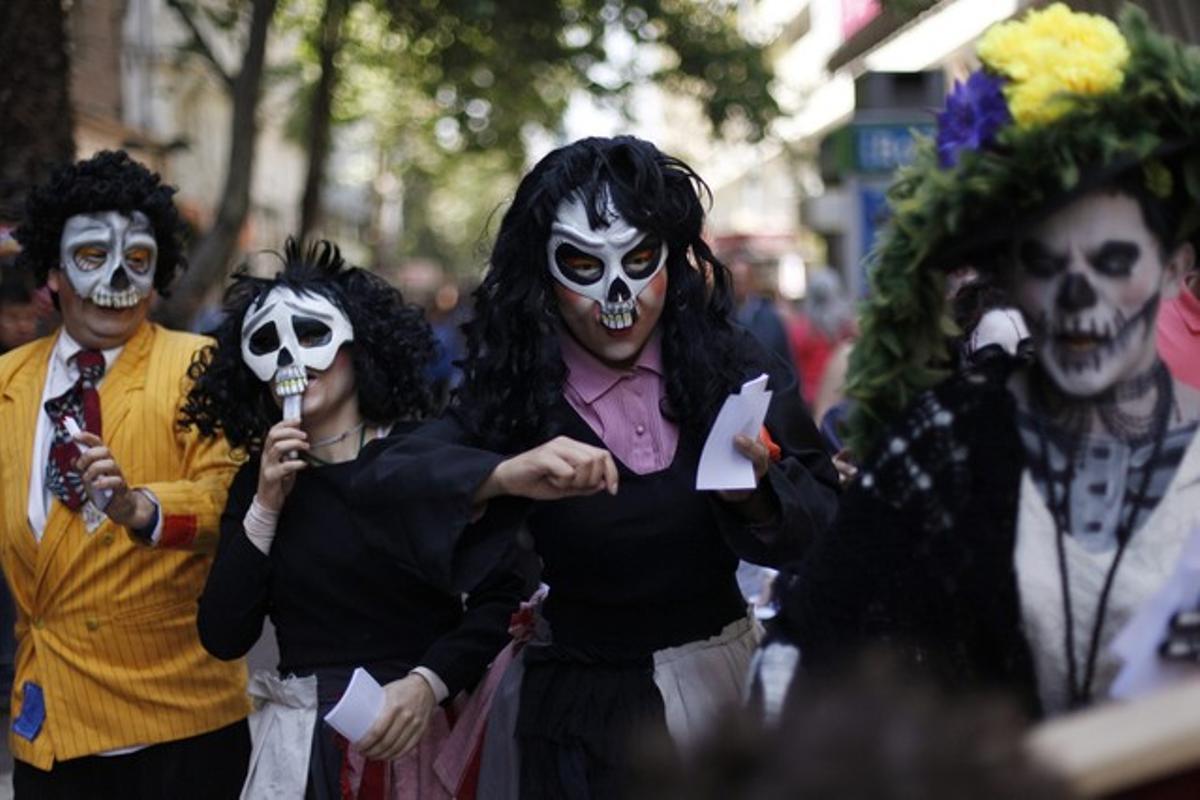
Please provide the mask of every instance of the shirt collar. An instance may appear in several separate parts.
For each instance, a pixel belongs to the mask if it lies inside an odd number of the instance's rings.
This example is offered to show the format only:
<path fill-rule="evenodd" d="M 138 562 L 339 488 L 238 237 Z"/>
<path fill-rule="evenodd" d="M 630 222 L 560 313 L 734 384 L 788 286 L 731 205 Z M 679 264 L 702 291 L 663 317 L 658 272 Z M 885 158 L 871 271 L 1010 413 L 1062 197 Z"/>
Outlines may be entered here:
<path fill-rule="evenodd" d="M 74 369 L 72 358 L 85 348 L 81 345 L 67 332 L 66 328 L 62 326 L 54 350 L 54 358 L 59 367 L 64 370 Z M 101 351 L 105 361 L 105 372 L 107 373 L 123 349 L 123 344 L 117 347 L 106 349 Z"/>
<path fill-rule="evenodd" d="M 583 402 L 589 405 L 607 392 L 621 380 L 644 370 L 660 376 L 664 374 L 662 359 L 660 331 L 654 330 L 631 369 L 619 369 L 606 365 L 583 347 L 567 331 L 560 331 L 559 339 L 562 356 L 568 371 L 567 381 Z"/>

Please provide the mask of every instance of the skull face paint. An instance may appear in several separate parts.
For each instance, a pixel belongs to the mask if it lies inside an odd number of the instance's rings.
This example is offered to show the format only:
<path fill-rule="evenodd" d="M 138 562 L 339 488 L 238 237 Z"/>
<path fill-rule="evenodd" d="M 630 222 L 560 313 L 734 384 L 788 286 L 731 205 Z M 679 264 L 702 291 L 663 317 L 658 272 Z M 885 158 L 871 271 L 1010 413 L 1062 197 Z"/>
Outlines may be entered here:
<path fill-rule="evenodd" d="M 81 298 L 103 308 L 130 308 L 149 295 L 153 287 L 157 255 L 157 246 L 152 225 L 144 213 L 136 211 L 128 215 L 115 211 L 76 214 L 65 221 L 60 240 L 60 263 L 75 293 Z"/>
<path fill-rule="evenodd" d="M 329 369 L 342 345 L 353 340 L 353 329 L 347 316 L 327 298 L 317 293 L 298 293 L 285 286 L 278 286 L 269 292 L 258 307 L 247 312 L 242 328 L 242 358 L 260 380 L 271 383 L 277 395 L 286 398 L 302 395 L 313 373 Z M 298 419 L 298 413 L 291 415 L 285 407 L 285 417 Z"/>
<path fill-rule="evenodd" d="M 1162 246 L 1145 224 L 1138 202 L 1125 194 L 1097 193 L 1082 197 L 1051 216 L 1019 245 L 1015 288 L 1017 298 L 1034 335 L 1037 358 L 1043 370 L 1066 395 L 1093 397 L 1149 369 L 1156 362 L 1155 321 L 1167 274 Z"/>
<path fill-rule="evenodd" d="M 610 364 L 624 364 L 636 358 L 656 326 L 665 300 L 667 277 L 666 269 L 667 247 L 659 237 L 636 229 L 609 203 L 607 207 L 607 227 L 591 227 L 583 201 L 574 196 L 560 203 L 547 245 L 547 258 L 550 270 L 557 283 L 555 290 L 560 312 L 570 333 L 595 356 Z"/>

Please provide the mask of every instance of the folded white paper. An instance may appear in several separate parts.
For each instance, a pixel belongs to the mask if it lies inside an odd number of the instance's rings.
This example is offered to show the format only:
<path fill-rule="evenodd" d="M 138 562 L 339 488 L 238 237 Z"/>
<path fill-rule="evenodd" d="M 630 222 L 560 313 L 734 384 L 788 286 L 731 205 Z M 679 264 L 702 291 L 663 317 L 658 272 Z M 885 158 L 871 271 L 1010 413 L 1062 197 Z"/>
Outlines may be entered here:
<path fill-rule="evenodd" d="M 1123 666 L 1109 691 L 1114 698 L 1124 699 L 1142 695 L 1182 677 L 1197 675 L 1195 666 L 1170 662 L 1160 658 L 1158 647 L 1166 638 L 1171 618 L 1177 611 L 1194 609 L 1200 601 L 1200 527 L 1195 527 L 1185 545 L 1175 570 L 1160 591 L 1147 601 L 1113 640 L 1110 650 L 1123 660 Z"/>
<path fill-rule="evenodd" d="M 90 486 L 85 486 L 85 491 L 95 507 L 102 512 L 106 510 L 112 499 L 114 490 L 108 489 L 93 491 Z M 75 419 L 70 416 L 63 416 L 63 423 L 69 435 L 73 439 L 83 432 Z"/>
<path fill-rule="evenodd" d="M 352 743 L 357 742 L 363 738 L 382 710 L 385 700 L 383 688 L 367 671 L 360 667 L 355 669 L 347 688 L 338 702 L 324 717 L 325 721 Z"/>
<path fill-rule="evenodd" d="M 734 437 L 739 434 L 755 439 L 761 430 L 772 395 L 771 391 L 766 389 L 768 377 L 765 373 L 743 385 L 739 392 L 730 395 L 724 403 L 714 422 L 701 454 L 696 481 L 696 490 L 732 490 L 755 489 L 756 481 L 752 462 L 734 448 Z"/>

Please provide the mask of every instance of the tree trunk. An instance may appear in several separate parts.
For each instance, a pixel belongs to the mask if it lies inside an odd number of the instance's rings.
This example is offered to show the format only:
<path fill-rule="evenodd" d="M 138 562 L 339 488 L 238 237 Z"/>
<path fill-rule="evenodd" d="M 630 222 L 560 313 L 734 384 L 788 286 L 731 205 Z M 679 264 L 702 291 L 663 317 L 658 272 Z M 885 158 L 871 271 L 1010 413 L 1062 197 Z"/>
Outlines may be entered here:
<path fill-rule="evenodd" d="M 75 159 L 75 147 L 70 100 L 70 64 L 66 47 L 65 14 L 60 0 L 3 0 L 0 4 L 0 200 L 0 220 L 16 221 L 20 217 L 24 195 L 30 187 L 44 181 L 51 167 Z"/>
<path fill-rule="evenodd" d="M 230 134 L 231 140 L 227 172 L 215 222 L 201 237 L 189 253 L 189 267 L 159 314 L 165 324 L 175 327 L 189 327 L 210 288 L 224 278 L 237 250 L 238 239 L 249 210 L 251 185 L 257 142 L 257 125 L 256 114 L 261 92 L 268 29 L 278 0 L 253 0 L 252 20 L 241 66 L 233 84 L 233 109 Z"/>
<path fill-rule="evenodd" d="M 307 132 L 309 162 L 301 207 L 299 236 L 306 238 L 321 222 L 321 208 L 325 167 L 330 150 L 332 115 L 332 102 L 338 79 L 336 59 L 341 46 L 341 28 L 351 0 L 327 0 L 318 37 L 321 70 L 312 99 Z"/>

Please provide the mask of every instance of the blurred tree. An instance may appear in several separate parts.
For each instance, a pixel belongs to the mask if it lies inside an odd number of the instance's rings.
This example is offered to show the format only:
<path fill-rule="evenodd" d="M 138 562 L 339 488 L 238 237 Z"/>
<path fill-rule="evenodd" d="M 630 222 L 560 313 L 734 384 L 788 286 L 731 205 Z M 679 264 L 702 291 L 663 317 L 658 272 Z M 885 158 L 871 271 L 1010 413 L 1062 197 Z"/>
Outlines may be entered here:
<path fill-rule="evenodd" d="M 268 30 L 279 0 L 231 0 L 205 5 L 193 0 L 165 0 L 188 29 L 190 37 L 186 50 L 202 58 L 229 94 L 232 106 L 229 136 L 230 147 L 225 180 L 217 208 L 216 220 L 191 248 L 188 269 L 159 313 L 166 324 L 184 328 L 190 323 L 209 288 L 222 279 L 236 251 L 237 240 L 249 210 L 251 181 L 257 141 L 257 110 L 263 81 Z M 210 37 L 213 30 L 220 32 L 243 31 L 240 66 L 233 73 L 224 66 Z"/>
<path fill-rule="evenodd" d="M 65 13 L 61 0 L 3 0 L 0 4 L 0 221 L 19 219 L 24 195 L 28 187 L 45 180 L 50 166 L 74 159 L 75 149 L 72 115 L 69 101 L 70 65 L 66 48 Z"/>
<path fill-rule="evenodd" d="M 422 231 L 421 251 L 457 261 L 472 257 L 463 230 L 482 230 L 488 212 L 509 192 L 523 164 L 530 130 L 558 130 L 572 90 L 581 89 L 609 100 L 619 109 L 635 87 L 651 82 L 699 99 L 715 129 L 757 139 L 778 111 L 767 89 L 771 76 L 761 52 L 738 35 L 735 4 L 727 0 L 488 0 L 282 0 L 276 16 L 276 0 L 167 0 L 191 33 L 188 50 L 208 63 L 233 99 L 232 149 L 217 221 L 192 250 L 190 268 L 165 310 L 168 322 L 186 325 L 211 285 L 224 277 L 247 213 L 254 154 L 254 118 L 263 76 L 267 23 L 275 16 L 277 34 L 299 35 L 297 55 L 307 77 L 290 127 L 310 157 L 300 212 L 303 233 L 318 231 L 334 125 L 360 129 L 366 148 L 354 156 L 373 165 L 376 210 L 398 205 L 407 241 L 387 241 L 378 224 L 373 245 L 379 259 L 387 259 L 395 247 L 414 244 L 411 231 Z M 205 31 L 245 29 L 241 66 L 235 76 L 222 65 Z M 384 183 L 391 187 L 389 198 L 380 193 Z"/>
<path fill-rule="evenodd" d="M 398 142 L 411 151 L 414 139 L 437 144 L 437 151 L 399 161 L 406 190 L 418 184 L 432 191 L 431 183 L 462 183 L 445 157 L 495 169 L 498 153 L 505 154 L 512 174 L 523 164 L 527 128 L 558 129 L 571 92 L 579 88 L 614 101 L 620 109 L 634 88 L 651 82 L 700 99 L 715 130 L 735 129 L 739 135 L 758 139 L 778 110 L 768 90 L 771 75 L 760 50 L 745 41 L 736 27 L 736 4 L 723 0 L 533 0 L 503 4 L 496 0 L 326 0 L 311 52 L 321 67 L 306 107 L 309 113 L 304 129 L 311 145 L 302 213 L 305 234 L 319 222 L 330 126 L 370 117 L 379 131 L 380 146 Z M 392 72 L 392 98 L 361 90 L 357 80 L 365 68 Z M 402 117 L 381 122 L 378 115 L 389 106 L 402 106 Z"/>

